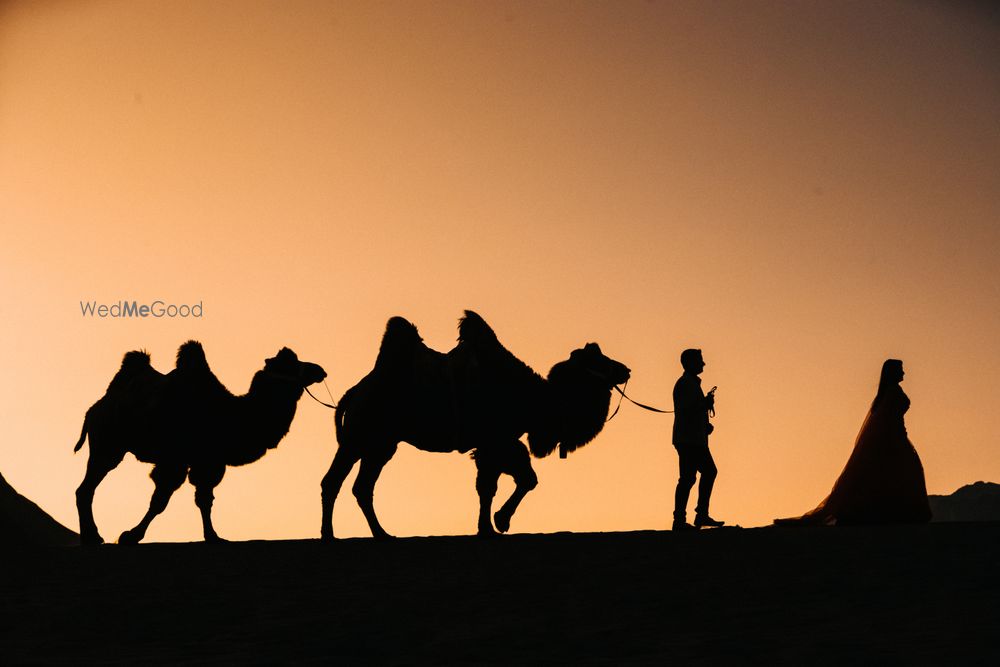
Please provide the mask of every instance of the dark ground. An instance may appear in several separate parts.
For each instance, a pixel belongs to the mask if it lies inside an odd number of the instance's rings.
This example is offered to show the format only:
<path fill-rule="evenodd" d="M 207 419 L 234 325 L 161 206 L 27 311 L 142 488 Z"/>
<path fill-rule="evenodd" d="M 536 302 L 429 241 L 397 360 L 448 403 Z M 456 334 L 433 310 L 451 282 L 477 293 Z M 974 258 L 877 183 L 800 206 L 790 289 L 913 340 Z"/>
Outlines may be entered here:
<path fill-rule="evenodd" d="M 0 663 L 317 662 L 344 664 L 845 664 L 1000 664 L 1000 523 L 873 528 L 724 529 L 690 534 L 655 532 L 510 536 L 488 542 L 469 537 L 414 538 L 381 543 L 366 539 L 343 540 L 331 545 L 308 541 L 12 549 L 7 543 L 0 592 Z"/>

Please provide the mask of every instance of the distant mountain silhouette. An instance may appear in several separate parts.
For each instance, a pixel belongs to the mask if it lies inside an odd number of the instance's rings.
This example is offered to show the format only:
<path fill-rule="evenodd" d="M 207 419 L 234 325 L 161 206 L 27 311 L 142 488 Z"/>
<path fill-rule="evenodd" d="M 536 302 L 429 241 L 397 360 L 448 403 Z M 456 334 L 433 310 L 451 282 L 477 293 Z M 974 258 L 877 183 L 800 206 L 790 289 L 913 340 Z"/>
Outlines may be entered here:
<path fill-rule="evenodd" d="M 1000 521 L 1000 484 L 981 481 L 960 488 L 951 495 L 930 495 L 929 499 L 935 522 L 958 521 Z"/>
<path fill-rule="evenodd" d="M 33 545 L 75 545 L 80 542 L 77 534 L 59 523 L 31 501 L 21 495 L 7 483 L 0 474 L 0 532 L 4 537 L 4 546 Z"/>

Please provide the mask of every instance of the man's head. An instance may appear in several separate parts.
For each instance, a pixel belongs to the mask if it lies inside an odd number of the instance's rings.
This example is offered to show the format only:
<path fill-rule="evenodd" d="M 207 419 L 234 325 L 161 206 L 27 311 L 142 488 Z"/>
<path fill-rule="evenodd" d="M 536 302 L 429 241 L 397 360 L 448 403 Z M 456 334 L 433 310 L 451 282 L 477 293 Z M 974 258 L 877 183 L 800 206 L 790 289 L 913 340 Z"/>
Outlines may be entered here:
<path fill-rule="evenodd" d="M 691 373 L 697 375 L 701 373 L 705 366 L 701 349 L 686 349 L 681 353 L 680 360 L 685 372 Z"/>

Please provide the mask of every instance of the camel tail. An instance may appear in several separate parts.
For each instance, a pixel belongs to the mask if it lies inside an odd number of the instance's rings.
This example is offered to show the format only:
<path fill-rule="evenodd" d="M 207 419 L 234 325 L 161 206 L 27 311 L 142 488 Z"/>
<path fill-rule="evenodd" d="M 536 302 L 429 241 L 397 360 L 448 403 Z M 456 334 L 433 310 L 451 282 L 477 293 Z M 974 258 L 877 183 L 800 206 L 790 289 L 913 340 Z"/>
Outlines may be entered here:
<path fill-rule="evenodd" d="M 74 453 L 79 451 L 83 446 L 87 438 L 88 432 L 88 424 L 89 410 L 84 420 L 79 439 L 74 448 Z"/>
<path fill-rule="evenodd" d="M 335 432 L 338 445 L 342 442 L 343 438 L 345 409 L 344 408 L 344 400 L 342 397 L 335 410 Z"/>
<path fill-rule="evenodd" d="M 345 434 L 345 422 L 347 409 L 358 386 L 348 389 L 337 403 L 335 411 L 335 432 L 338 445 L 344 444 Z"/>

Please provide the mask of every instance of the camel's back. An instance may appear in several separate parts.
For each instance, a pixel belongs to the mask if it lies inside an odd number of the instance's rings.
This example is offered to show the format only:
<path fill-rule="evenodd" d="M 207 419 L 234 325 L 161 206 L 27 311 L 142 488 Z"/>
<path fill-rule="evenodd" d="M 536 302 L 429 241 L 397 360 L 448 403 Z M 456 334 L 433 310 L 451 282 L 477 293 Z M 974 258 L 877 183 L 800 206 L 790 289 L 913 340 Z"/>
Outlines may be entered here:
<path fill-rule="evenodd" d="M 467 445 L 460 440 L 461 398 L 464 367 L 455 364 L 452 354 L 444 354 L 425 345 L 412 325 L 401 318 L 394 318 L 389 322 L 374 369 L 345 393 L 339 404 L 344 419 L 338 430 L 338 438 L 342 445 L 349 441 L 361 443 L 373 438 L 406 442 L 422 450 L 436 452 L 467 451 L 476 445 Z"/>
<path fill-rule="evenodd" d="M 366 438 L 364 434 L 407 442 L 422 450 L 439 452 L 468 451 L 491 439 L 507 441 L 526 432 L 532 407 L 537 404 L 538 391 L 545 381 L 500 344 L 492 330 L 478 315 L 468 310 L 461 323 L 459 344 L 446 354 L 426 347 L 414 326 L 402 318 L 392 318 L 388 324 L 374 369 L 343 396 L 345 438 Z"/>
<path fill-rule="evenodd" d="M 179 348 L 175 369 L 167 375 L 164 390 L 164 399 L 188 412 L 203 412 L 211 414 L 218 414 L 230 404 L 234 396 L 215 375 L 208 363 L 201 345 L 196 341 L 189 341 Z"/>
<path fill-rule="evenodd" d="M 88 410 L 86 418 L 86 429 L 93 445 L 95 441 L 102 445 L 107 444 L 113 449 L 124 449 L 136 431 L 143 428 L 150 415 L 155 409 L 157 395 L 165 380 L 165 376 L 151 366 L 149 355 L 143 351 L 130 351 L 124 356 L 121 366 L 109 384 L 105 394 Z"/>
<path fill-rule="evenodd" d="M 88 412 L 87 421 L 92 444 L 95 440 L 133 453 L 140 461 L 155 463 L 171 457 L 182 459 L 195 455 L 218 439 L 218 429 L 213 425 L 226 412 L 225 408 L 234 398 L 209 369 L 199 344 L 188 342 L 179 350 L 177 367 L 168 374 L 161 373 L 152 367 L 148 353 L 138 351 L 127 353 L 118 372 L 112 380 L 105 394 Z"/>
<path fill-rule="evenodd" d="M 532 413 L 542 403 L 541 396 L 546 381 L 525 363 L 503 346 L 494 332 L 483 319 L 471 311 L 466 311 L 466 315 L 461 322 L 459 344 L 449 355 L 461 380 L 461 399 L 465 405 L 468 420 L 489 435 L 495 431 L 500 438 L 520 437 L 528 428 L 533 418 Z"/>
<path fill-rule="evenodd" d="M 157 378 L 163 378 L 162 374 L 152 368 L 149 354 L 143 350 L 133 350 L 124 355 L 119 369 L 113 377 L 106 390 L 105 397 L 118 398 L 133 392 L 139 387 L 155 382 Z"/>

